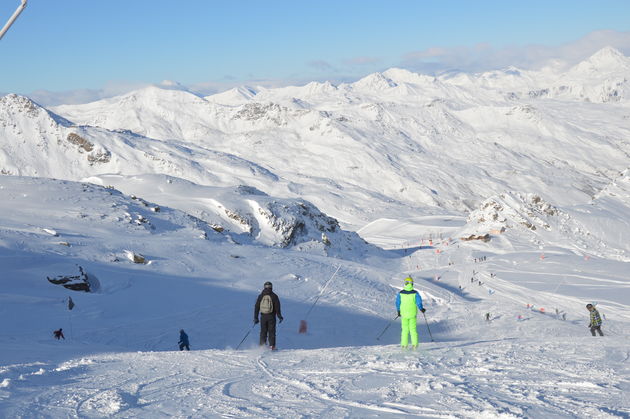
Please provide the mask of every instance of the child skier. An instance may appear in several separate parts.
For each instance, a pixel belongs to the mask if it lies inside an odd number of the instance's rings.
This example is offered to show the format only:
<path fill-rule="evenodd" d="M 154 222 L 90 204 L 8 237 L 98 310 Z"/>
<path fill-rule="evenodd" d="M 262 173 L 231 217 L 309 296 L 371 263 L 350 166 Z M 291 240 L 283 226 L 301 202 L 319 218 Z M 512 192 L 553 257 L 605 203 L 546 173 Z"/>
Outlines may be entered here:
<path fill-rule="evenodd" d="M 418 343 L 417 320 L 417 311 L 420 310 L 423 314 L 426 310 L 423 307 L 421 298 L 418 292 L 413 289 L 413 278 L 407 277 L 404 284 L 404 289 L 399 292 L 396 299 L 396 307 L 398 314 L 401 318 L 401 347 L 404 349 L 408 348 L 408 343 L 409 335 L 411 335 L 412 348 L 416 350 Z"/>
<path fill-rule="evenodd" d="M 589 310 L 590 314 L 590 322 L 588 326 L 591 330 L 592 336 L 596 336 L 596 330 L 600 336 L 604 336 L 601 328 L 602 321 L 598 310 L 590 303 L 586 305 L 587 310 Z"/>
<path fill-rule="evenodd" d="M 62 328 L 59 329 L 54 331 L 53 334 L 54 338 L 58 340 L 60 340 L 62 337 L 65 341 L 65 336 L 63 335 Z"/>
<path fill-rule="evenodd" d="M 188 352 L 190 350 L 189 345 L 189 341 L 188 336 L 182 328 L 180 331 L 180 336 L 178 344 L 179 344 L 180 351 L 184 351 L 184 347 Z"/>

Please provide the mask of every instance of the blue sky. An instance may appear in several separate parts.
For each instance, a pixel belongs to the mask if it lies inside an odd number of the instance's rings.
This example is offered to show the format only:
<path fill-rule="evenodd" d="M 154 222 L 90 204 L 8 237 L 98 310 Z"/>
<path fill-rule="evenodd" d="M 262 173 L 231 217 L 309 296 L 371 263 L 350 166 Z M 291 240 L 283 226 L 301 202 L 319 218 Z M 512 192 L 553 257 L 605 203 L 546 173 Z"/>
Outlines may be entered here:
<path fill-rule="evenodd" d="M 613 44 L 628 56 L 630 52 L 630 0 L 464 1 L 376 1 L 366 0 L 308 1 L 96 0 L 29 0 L 28 7 L 0 43 L 0 92 L 29 93 L 42 90 L 56 92 L 82 90 L 99 91 L 122 89 L 169 79 L 207 92 L 242 83 L 298 83 L 310 80 L 349 80 L 394 66 L 425 72 L 439 71 L 451 68 L 473 71 L 508 65 L 532 66 L 556 53 L 561 58 L 578 59 L 589 55 L 605 43 Z M 0 0 L 0 20 L 4 23 L 19 4 L 19 0 Z"/>

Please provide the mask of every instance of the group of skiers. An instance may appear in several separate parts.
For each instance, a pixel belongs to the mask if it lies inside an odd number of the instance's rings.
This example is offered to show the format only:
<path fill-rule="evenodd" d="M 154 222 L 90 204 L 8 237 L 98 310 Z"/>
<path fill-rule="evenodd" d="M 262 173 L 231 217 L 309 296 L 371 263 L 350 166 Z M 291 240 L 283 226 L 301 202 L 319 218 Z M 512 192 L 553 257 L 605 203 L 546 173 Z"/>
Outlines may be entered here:
<path fill-rule="evenodd" d="M 260 323 L 260 335 L 259 342 L 260 346 L 268 345 L 271 350 L 276 350 L 276 317 L 281 324 L 283 320 L 281 312 L 281 304 L 278 296 L 273 291 L 273 284 L 268 281 L 264 283 L 263 289 L 257 298 L 254 308 L 254 325 Z M 180 332 L 179 348 L 181 352 L 184 348 L 189 351 L 189 340 L 188 336 L 183 329 Z"/>
<path fill-rule="evenodd" d="M 259 342 L 260 346 L 268 345 L 271 350 L 276 350 L 276 317 L 281 324 L 283 320 L 281 309 L 281 304 L 278 296 L 273 291 L 273 284 L 268 281 L 264 283 L 263 289 L 257 298 L 254 308 L 254 325 L 260 323 L 260 335 Z M 188 336 L 183 329 L 180 332 L 179 348 L 181 352 L 182 349 L 190 350 Z"/>
<path fill-rule="evenodd" d="M 411 337 L 411 349 L 417 349 L 418 345 L 417 318 L 418 311 L 424 314 L 426 310 L 423 306 L 421 295 L 414 288 L 414 282 L 410 275 L 404 279 L 404 287 L 397 295 L 395 302 L 397 313 L 401 320 L 401 335 L 400 346 L 404 349 L 409 349 L 409 337 Z M 276 350 L 276 317 L 281 324 L 283 319 L 279 297 L 273 291 L 273 284 L 268 281 L 264 283 L 262 292 L 258 295 L 254 307 L 254 325 L 260 323 L 260 329 L 259 346 L 268 345 L 271 350 Z M 601 316 L 595 307 L 590 303 L 585 306 L 590 313 L 590 322 L 588 326 L 593 336 L 599 335 L 604 336 L 601 329 L 602 321 Z M 188 336 L 182 328 L 178 344 L 180 351 L 191 349 Z M 53 336 L 57 339 L 65 338 L 61 328 L 53 332 Z M 486 320 L 490 321 L 490 313 L 486 313 Z"/>

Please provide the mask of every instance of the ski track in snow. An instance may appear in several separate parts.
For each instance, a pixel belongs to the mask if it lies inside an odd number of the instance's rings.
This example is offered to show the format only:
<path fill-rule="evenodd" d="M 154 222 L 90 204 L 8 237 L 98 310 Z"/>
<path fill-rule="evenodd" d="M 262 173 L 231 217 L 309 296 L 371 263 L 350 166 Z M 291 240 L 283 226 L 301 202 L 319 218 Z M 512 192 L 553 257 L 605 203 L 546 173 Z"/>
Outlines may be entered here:
<path fill-rule="evenodd" d="M 271 418 L 336 417 L 409 417 L 443 418 L 594 417 L 627 418 L 630 412 L 625 393 L 628 389 L 628 349 L 620 345 L 551 338 L 545 342 L 515 339 L 509 340 L 460 342 L 450 345 L 442 343 L 426 343 L 417 351 L 404 351 L 394 346 L 342 348 L 324 350 L 228 351 L 160 352 L 98 355 L 57 366 L 40 364 L 15 366 L 11 375 L 20 374 L 8 385 L 19 402 L 27 392 L 32 396 L 29 404 L 17 403 L 3 397 L 0 412 L 5 417 L 66 417 L 87 418 L 110 417 L 267 417 Z"/>

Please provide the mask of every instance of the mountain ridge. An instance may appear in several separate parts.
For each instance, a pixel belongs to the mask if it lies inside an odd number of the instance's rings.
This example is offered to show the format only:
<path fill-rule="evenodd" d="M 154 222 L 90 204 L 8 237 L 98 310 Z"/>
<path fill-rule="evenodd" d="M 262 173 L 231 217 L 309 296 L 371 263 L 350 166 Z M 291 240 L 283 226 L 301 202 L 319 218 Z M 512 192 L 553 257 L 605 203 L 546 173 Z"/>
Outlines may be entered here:
<path fill-rule="evenodd" d="M 302 197 L 345 224 L 358 228 L 376 218 L 390 216 L 384 212 L 374 213 L 372 201 L 388 203 L 389 209 L 403 218 L 414 211 L 447 212 L 468 212 L 489 197 L 511 189 L 536 194 L 557 205 L 584 203 L 605 186 L 615 174 L 626 168 L 630 147 L 625 85 L 611 85 L 605 74 L 597 74 L 591 82 L 570 87 L 541 88 L 554 85 L 547 72 L 540 77 L 539 90 L 531 90 L 538 73 L 510 68 L 480 75 L 429 77 L 396 68 L 364 78 L 363 84 L 380 83 L 384 89 L 362 88 L 361 81 L 337 86 L 314 82 L 305 86 L 274 89 L 243 88 L 232 92 L 234 104 L 228 95 L 215 102 L 181 90 L 152 87 L 91 104 L 53 107 L 68 123 L 38 140 L 49 148 L 65 142 L 70 129 L 102 149 L 101 155 L 109 154 L 110 164 L 76 166 L 71 157 L 59 155 L 62 167 L 76 167 L 71 171 L 40 169 L 38 174 L 74 180 L 107 173 L 164 173 L 209 186 L 247 184 L 278 197 Z M 20 167 L 37 167 L 40 157 L 34 154 L 25 159 L 9 145 L 34 141 L 32 137 L 5 129 L 3 170 L 9 173 L 36 174 L 10 165 L 12 161 L 24 160 Z M 221 162 L 217 168 L 217 156 L 245 163 L 236 176 Z M 18 111 L 1 116 L 7 126 L 13 125 Z M 140 157 L 153 163 L 133 163 L 134 172 L 124 169 L 124 162 L 137 162 Z M 607 49 L 594 57 L 595 61 L 619 54 Z M 36 130 L 24 126 L 21 132 Z"/>

